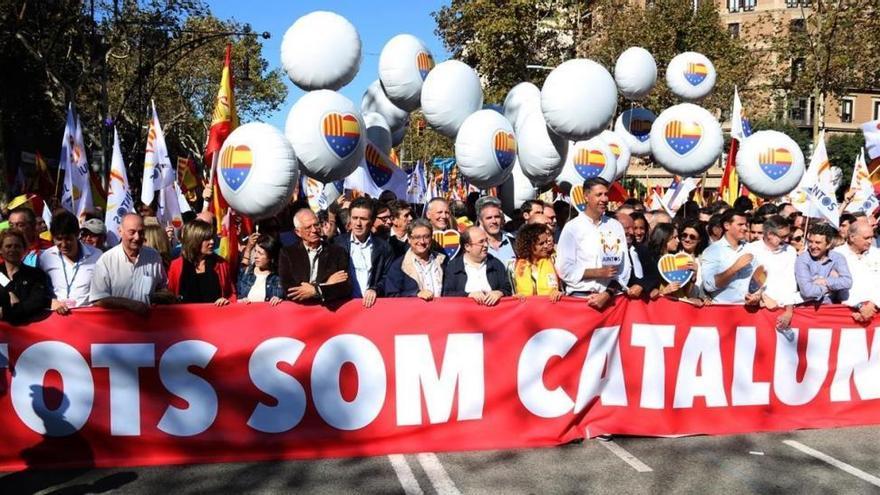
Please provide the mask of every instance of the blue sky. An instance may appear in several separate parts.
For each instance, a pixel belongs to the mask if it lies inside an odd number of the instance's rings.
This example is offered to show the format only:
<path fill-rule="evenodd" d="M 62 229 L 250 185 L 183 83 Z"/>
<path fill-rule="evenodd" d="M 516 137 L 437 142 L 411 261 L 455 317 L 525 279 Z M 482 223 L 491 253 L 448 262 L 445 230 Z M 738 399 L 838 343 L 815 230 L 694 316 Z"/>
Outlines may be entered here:
<path fill-rule="evenodd" d="M 431 51 L 437 63 L 450 58 L 440 39 L 434 34 L 435 23 L 430 14 L 448 2 L 437 0 L 389 0 L 373 1 L 365 0 L 327 1 L 305 0 L 212 0 L 207 2 L 215 15 L 221 18 L 230 18 L 249 23 L 256 32 L 268 31 L 272 37 L 268 40 L 263 40 L 263 55 L 272 68 L 280 68 L 280 46 L 284 33 L 299 17 L 317 10 L 332 11 L 345 17 L 356 27 L 361 37 L 363 56 L 361 68 L 355 79 L 340 91 L 359 107 L 363 92 L 378 76 L 378 58 L 382 48 L 389 39 L 398 34 L 409 33 L 423 40 Z M 284 79 L 289 89 L 288 97 L 280 111 L 266 119 L 267 122 L 283 130 L 287 113 L 303 92 L 289 81 L 285 74 Z"/>

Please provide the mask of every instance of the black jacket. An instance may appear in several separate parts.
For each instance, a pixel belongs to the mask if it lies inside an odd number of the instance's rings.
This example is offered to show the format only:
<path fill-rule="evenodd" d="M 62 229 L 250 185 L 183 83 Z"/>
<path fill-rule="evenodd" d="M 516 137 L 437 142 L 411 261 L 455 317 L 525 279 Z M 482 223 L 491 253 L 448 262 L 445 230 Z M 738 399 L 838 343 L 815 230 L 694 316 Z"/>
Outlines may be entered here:
<path fill-rule="evenodd" d="M 444 272 L 443 289 L 442 296 L 456 296 L 465 297 L 468 295 L 465 289 L 467 282 L 467 275 L 464 265 L 464 255 L 460 253 L 449 262 Z M 512 292 L 509 278 L 507 272 L 503 263 L 499 260 L 490 254 L 487 258 L 486 263 L 486 273 L 487 279 L 492 290 L 499 290 L 506 296 L 510 296 Z"/>
<path fill-rule="evenodd" d="M 643 276 L 637 277 L 634 270 L 632 271 L 629 279 L 628 286 L 639 285 L 643 288 L 642 297 L 648 297 L 652 291 L 660 286 L 660 279 L 659 270 L 657 266 L 658 258 L 652 254 L 644 244 L 635 244 L 634 246 L 642 268 Z"/>
<path fill-rule="evenodd" d="M 14 323 L 21 322 L 44 311 L 49 309 L 51 300 L 51 290 L 47 275 L 42 270 L 22 264 L 13 276 L 10 282 L 6 287 L 0 288 L 0 306 L 3 312 L 3 319 Z M 10 305 L 10 293 L 14 293 L 19 300 L 18 304 Z M 8 276 L 5 263 L 0 263 L 0 271 L 4 276 Z"/>
<path fill-rule="evenodd" d="M 344 282 L 327 286 L 326 282 L 330 275 L 338 271 L 349 271 L 349 260 L 348 253 L 339 246 L 323 242 L 321 250 L 316 259 L 318 264 L 317 273 L 317 281 L 320 287 L 324 302 L 329 302 L 350 299 L 352 292 L 352 282 L 351 277 Z M 278 272 L 285 295 L 288 289 L 310 281 L 310 265 L 307 252 L 303 243 L 299 242 L 291 246 L 285 247 L 281 250 L 278 263 Z"/>
<path fill-rule="evenodd" d="M 367 289 L 374 289 L 380 297 L 385 295 L 385 282 L 391 263 L 395 257 L 391 247 L 388 242 L 374 235 L 371 238 L 372 245 L 371 258 L 371 269 L 367 285 Z M 351 234 L 337 236 L 334 240 L 334 243 L 343 249 L 351 258 Z M 357 284 L 354 270 L 350 261 L 349 274 L 349 279 L 352 283 L 352 288 L 356 282 Z"/>

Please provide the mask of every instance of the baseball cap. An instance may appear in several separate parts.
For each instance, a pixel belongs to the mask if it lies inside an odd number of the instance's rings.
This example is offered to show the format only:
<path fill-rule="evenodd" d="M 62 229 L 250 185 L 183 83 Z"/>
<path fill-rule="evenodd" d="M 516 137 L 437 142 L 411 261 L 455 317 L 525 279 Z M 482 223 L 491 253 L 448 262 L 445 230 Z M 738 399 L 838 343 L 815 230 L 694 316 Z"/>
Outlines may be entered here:
<path fill-rule="evenodd" d="M 106 230 L 104 222 L 102 220 L 95 218 L 86 220 L 81 227 L 81 231 L 87 231 L 93 234 L 97 235 L 101 235 L 106 234 Z"/>

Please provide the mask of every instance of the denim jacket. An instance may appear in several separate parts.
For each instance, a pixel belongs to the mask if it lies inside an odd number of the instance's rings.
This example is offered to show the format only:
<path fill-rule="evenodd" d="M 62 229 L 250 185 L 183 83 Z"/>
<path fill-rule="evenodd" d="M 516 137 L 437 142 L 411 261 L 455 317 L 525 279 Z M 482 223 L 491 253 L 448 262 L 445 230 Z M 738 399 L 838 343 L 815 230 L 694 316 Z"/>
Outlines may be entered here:
<path fill-rule="evenodd" d="M 248 294 L 256 280 L 256 276 L 252 266 L 242 266 L 239 271 L 237 286 L 237 293 L 240 299 L 246 299 Z M 276 296 L 283 299 L 285 297 L 280 278 L 277 273 L 271 272 L 266 281 L 266 302 Z"/>

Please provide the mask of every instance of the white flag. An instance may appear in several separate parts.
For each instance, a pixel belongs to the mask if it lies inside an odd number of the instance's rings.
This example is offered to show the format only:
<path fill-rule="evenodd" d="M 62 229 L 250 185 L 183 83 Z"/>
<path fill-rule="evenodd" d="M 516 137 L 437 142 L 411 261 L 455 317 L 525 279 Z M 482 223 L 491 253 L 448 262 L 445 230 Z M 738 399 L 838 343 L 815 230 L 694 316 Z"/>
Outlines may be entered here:
<path fill-rule="evenodd" d="M 661 199 L 662 206 L 672 215 L 687 201 L 691 192 L 697 188 L 697 182 L 695 178 L 687 177 L 681 180 L 674 180 Z"/>
<path fill-rule="evenodd" d="M 155 193 L 170 185 L 176 178 L 168 154 L 163 132 L 159 121 L 154 102 L 152 102 L 152 117 L 150 121 L 144 163 L 141 196 L 141 201 L 145 204 L 149 204 L 153 201 Z"/>
<path fill-rule="evenodd" d="M 839 208 L 835 195 L 831 167 L 825 146 L 824 131 L 822 131 L 814 148 L 809 167 L 795 190 L 790 197 L 792 204 L 806 216 L 814 218 L 825 218 L 837 228 L 839 224 Z"/>
<path fill-rule="evenodd" d="M 391 191 L 400 199 L 405 199 L 407 195 L 408 178 L 404 171 L 394 164 L 392 160 L 368 140 L 364 156 L 358 168 L 346 178 L 344 188 L 357 190 L 376 198 L 385 190 Z"/>
<path fill-rule="evenodd" d="M 752 131 L 750 122 L 742 108 L 742 104 L 738 95 L 738 90 L 735 86 L 735 90 L 731 116 L 731 129 L 730 134 L 732 139 L 736 139 L 741 143 L 752 134 Z"/>
<path fill-rule="evenodd" d="M 72 104 L 69 104 L 64 132 L 62 140 L 61 151 L 59 161 L 59 168 L 64 174 L 64 178 L 62 183 L 61 206 L 72 213 L 76 214 L 73 197 L 73 176 L 70 171 L 74 168 L 72 157 L 72 152 L 75 146 L 76 121 L 73 110 Z"/>
<path fill-rule="evenodd" d="M 408 203 L 417 204 L 425 203 L 425 197 L 427 194 L 428 189 L 424 162 L 418 161 L 409 175 L 408 180 L 407 194 L 405 199 Z"/>
<path fill-rule="evenodd" d="M 62 206 L 73 213 L 79 218 L 83 219 L 85 212 L 93 209 L 88 162 L 87 162 L 80 120 L 76 114 L 71 104 L 68 110 L 66 126 L 62 146 L 61 161 L 59 165 L 65 172 L 64 187 L 62 194 Z"/>
<path fill-rule="evenodd" d="M 880 207 L 880 201 L 875 194 L 873 185 L 870 178 L 867 166 L 865 161 L 864 150 L 862 150 L 855 163 L 852 175 L 851 183 L 848 194 L 850 200 L 846 208 L 846 212 L 863 212 L 870 216 L 879 205 Z"/>
<path fill-rule="evenodd" d="M 134 211 L 134 204 L 127 177 L 118 134 L 114 128 L 114 141 L 108 191 L 107 208 L 105 216 L 105 222 L 107 234 L 107 245 L 111 247 L 116 245 L 119 241 L 118 229 L 124 215 Z"/>
<path fill-rule="evenodd" d="M 880 120 L 876 120 L 874 121 L 866 122 L 860 126 L 863 132 L 865 140 L 865 146 L 868 152 L 868 159 L 873 160 L 880 157 Z"/>

